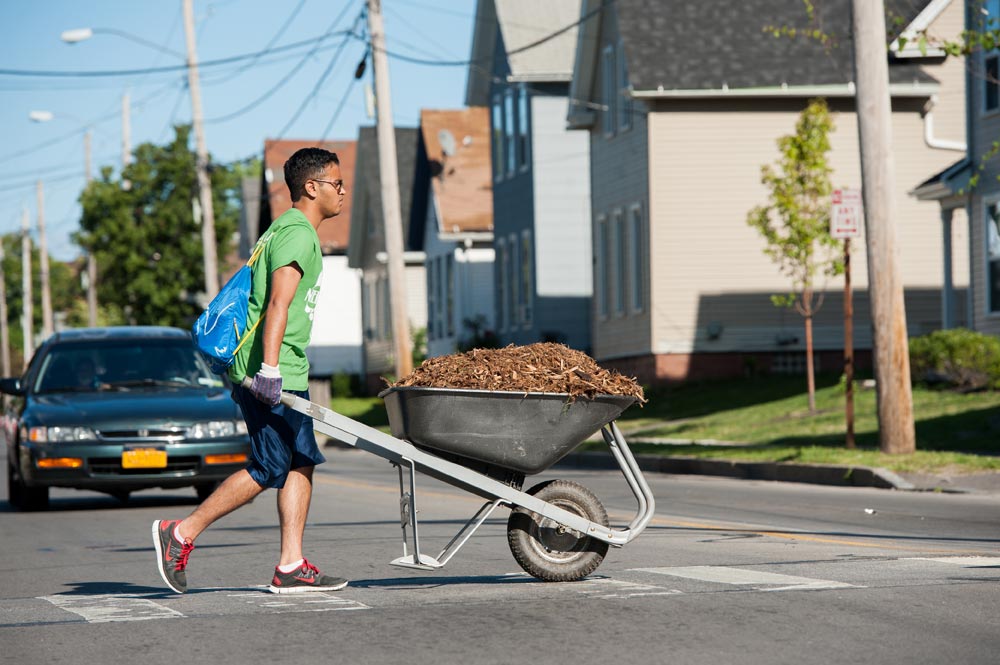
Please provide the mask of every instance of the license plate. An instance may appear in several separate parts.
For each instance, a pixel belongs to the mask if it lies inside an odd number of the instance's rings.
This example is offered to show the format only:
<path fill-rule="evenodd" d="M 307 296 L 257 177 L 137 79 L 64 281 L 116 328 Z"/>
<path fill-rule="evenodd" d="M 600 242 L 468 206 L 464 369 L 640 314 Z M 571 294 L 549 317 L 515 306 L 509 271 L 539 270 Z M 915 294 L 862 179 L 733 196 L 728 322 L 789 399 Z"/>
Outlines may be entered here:
<path fill-rule="evenodd" d="M 123 451 L 122 456 L 122 469 L 147 468 L 165 468 L 167 465 L 167 455 L 166 450 L 151 448 L 137 448 Z"/>

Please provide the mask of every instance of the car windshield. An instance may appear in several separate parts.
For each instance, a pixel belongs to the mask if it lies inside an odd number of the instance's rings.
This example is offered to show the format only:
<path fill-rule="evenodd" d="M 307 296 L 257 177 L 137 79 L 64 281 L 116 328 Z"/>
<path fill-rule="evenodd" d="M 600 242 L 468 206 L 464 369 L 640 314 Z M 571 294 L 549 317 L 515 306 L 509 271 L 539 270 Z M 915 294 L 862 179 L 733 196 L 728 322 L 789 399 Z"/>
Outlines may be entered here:
<path fill-rule="evenodd" d="M 219 376 L 215 376 L 190 342 L 182 341 L 128 339 L 114 342 L 70 343 L 53 346 L 42 360 L 34 384 L 34 393 L 81 392 L 140 389 L 144 387 L 166 386 L 183 387 L 187 386 L 220 387 L 224 384 Z"/>

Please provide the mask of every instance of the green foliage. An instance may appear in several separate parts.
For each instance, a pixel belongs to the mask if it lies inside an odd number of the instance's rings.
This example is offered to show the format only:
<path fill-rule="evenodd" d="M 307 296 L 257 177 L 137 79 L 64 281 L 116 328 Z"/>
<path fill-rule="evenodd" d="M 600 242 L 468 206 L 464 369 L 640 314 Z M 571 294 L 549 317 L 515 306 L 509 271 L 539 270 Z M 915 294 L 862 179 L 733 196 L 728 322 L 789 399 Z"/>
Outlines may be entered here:
<path fill-rule="evenodd" d="M 135 148 L 134 161 L 116 179 L 107 166 L 80 196 L 83 212 L 81 230 L 73 238 L 80 246 L 95 253 L 99 271 L 98 301 L 105 307 L 109 320 L 121 311 L 127 323 L 187 326 L 199 310 L 196 294 L 203 291 L 204 277 L 201 230 L 194 218 L 193 203 L 196 197 L 195 155 L 189 147 L 190 127 L 178 126 L 173 141 L 161 147 L 147 142 Z M 215 165 L 211 172 L 218 256 L 223 259 L 230 251 L 239 216 L 241 176 L 256 167 Z"/>
<path fill-rule="evenodd" d="M 411 341 L 412 345 L 411 350 L 412 367 L 418 367 L 427 357 L 427 327 L 420 328 L 415 328 L 411 330 Z"/>
<path fill-rule="evenodd" d="M 486 327 L 486 317 L 480 314 L 474 318 L 467 318 L 463 320 L 463 327 L 468 332 L 468 336 L 463 336 L 459 341 L 457 345 L 457 350 L 462 353 L 478 348 L 499 348 L 500 344 L 495 332 Z"/>
<path fill-rule="evenodd" d="M 825 101 L 817 98 L 800 114 L 795 134 L 782 137 L 777 141 L 781 156 L 776 167 L 769 165 L 762 167 L 761 181 L 770 192 L 768 204 L 756 207 L 748 214 L 747 223 L 759 232 L 765 242 L 764 253 L 776 263 L 781 273 L 791 281 L 793 294 L 771 296 L 775 306 L 796 305 L 803 314 L 811 314 L 814 308 L 810 298 L 818 275 L 837 275 L 843 272 L 842 260 L 836 251 L 840 245 L 829 233 L 830 214 L 831 172 L 828 157 L 831 148 L 829 137 L 834 125 Z"/>
<path fill-rule="evenodd" d="M 909 341 L 910 360 L 914 381 L 934 385 L 942 385 L 962 391 L 985 389 L 1000 390 L 1000 338 L 965 329 L 937 330 L 927 335 L 914 338 Z"/>
<path fill-rule="evenodd" d="M 360 388 L 360 380 L 357 375 L 341 372 L 333 375 L 331 381 L 332 396 L 340 398 L 348 398 L 356 396 Z"/>
<path fill-rule="evenodd" d="M 22 365 L 23 336 L 21 323 L 24 301 L 22 258 L 22 242 L 20 233 L 11 233 L 0 237 L 3 247 L 4 258 L 2 264 L 2 272 L 6 290 L 7 320 L 12 359 L 12 370 L 19 370 Z M 84 316 L 86 322 L 86 306 L 85 297 L 79 278 L 80 271 L 85 267 L 85 263 L 65 263 L 49 257 L 49 281 L 53 315 L 62 319 L 65 326 L 81 325 L 77 315 L 77 309 L 82 303 Z M 31 254 L 32 284 L 33 330 L 37 333 L 41 330 L 43 318 L 41 303 L 40 253 L 33 243 Z"/>

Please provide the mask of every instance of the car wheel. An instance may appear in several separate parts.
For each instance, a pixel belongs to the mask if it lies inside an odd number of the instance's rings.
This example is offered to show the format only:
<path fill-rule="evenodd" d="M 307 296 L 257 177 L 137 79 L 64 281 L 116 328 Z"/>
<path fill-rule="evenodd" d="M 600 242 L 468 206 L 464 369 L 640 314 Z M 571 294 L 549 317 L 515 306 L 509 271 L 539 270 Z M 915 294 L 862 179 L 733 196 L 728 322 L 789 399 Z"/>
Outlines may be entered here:
<path fill-rule="evenodd" d="M 25 511 L 37 511 L 47 509 L 49 504 L 49 487 L 27 487 L 16 472 L 12 464 L 8 463 L 8 481 L 9 503 L 17 509 Z"/>
<path fill-rule="evenodd" d="M 13 465 L 8 461 L 7 470 L 8 502 L 14 509 L 21 509 L 23 502 L 23 487 L 17 479 Z"/>
<path fill-rule="evenodd" d="M 200 483 L 195 485 L 197 496 L 200 502 L 205 501 L 214 491 L 218 487 L 219 483 L 215 482 L 211 482 L 207 483 Z"/>

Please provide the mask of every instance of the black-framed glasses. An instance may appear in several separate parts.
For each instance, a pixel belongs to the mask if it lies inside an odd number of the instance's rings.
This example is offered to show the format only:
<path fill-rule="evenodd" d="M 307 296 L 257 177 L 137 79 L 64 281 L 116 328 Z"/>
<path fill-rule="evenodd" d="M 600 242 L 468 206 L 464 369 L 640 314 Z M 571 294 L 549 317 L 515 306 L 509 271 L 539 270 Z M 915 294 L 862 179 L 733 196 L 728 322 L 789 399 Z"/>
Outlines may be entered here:
<path fill-rule="evenodd" d="M 344 180 L 331 181 L 319 179 L 310 179 L 316 182 L 320 182 L 332 185 L 340 192 L 342 193 L 345 191 L 344 184 Z"/>

